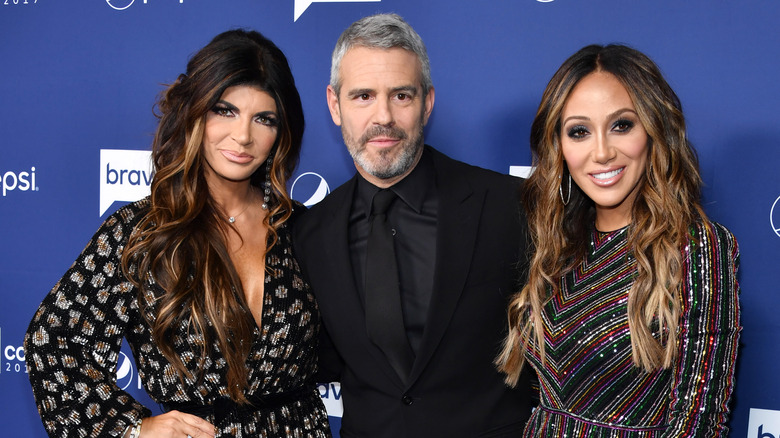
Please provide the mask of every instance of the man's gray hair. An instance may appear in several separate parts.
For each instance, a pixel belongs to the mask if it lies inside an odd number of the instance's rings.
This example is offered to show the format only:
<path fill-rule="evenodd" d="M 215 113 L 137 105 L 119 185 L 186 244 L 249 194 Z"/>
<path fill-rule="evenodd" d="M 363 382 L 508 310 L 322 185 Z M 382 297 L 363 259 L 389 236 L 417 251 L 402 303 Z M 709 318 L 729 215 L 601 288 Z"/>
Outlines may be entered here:
<path fill-rule="evenodd" d="M 354 47 L 363 47 L 375 49 L 386 49 L 401 48 L 415 54 L 420 61 L 421 69 L 421 84 L 425 95 L 432 88 L 432 84 L 429 60 L 425 46 L 421 38 L 414 29 L 397 14 L 378 14 L 363 18 L 355 22 L 342 33 L 333 51 L 331 69 L 330 84 L 338 96 L 342 84 L 339 72 L 341 61 L 348 50 Z"/>

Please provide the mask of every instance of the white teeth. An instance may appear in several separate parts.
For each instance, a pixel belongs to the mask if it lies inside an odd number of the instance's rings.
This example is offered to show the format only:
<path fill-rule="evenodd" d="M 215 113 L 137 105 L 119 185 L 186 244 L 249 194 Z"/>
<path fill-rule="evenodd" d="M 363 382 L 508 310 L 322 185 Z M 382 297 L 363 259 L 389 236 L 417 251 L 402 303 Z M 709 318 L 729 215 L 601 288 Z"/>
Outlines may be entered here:
<path fill-rule="evenodd" d="M 624 168 L 620 168 L 613 171 L 603 173 L 593 174 L 592 175 L 595 179 L 603 180 L 611 178 L 617 175 L 622 172 Z"/>

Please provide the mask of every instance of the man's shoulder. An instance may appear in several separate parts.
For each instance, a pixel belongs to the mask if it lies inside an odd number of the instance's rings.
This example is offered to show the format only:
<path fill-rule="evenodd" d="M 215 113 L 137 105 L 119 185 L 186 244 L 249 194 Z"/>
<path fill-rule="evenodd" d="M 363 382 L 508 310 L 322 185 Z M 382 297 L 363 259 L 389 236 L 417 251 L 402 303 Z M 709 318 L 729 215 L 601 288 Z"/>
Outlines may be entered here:
<path fill-rule="evenodd" d="M 333 215 L 341 209 L 349 209 L 351 200 L 351 194 L 354 187 L 354 176 L 332 191 L 322 200 L 316 204 L 309 206 L 305 213 L 300 216 L 295 222 L 294 231 L 297 234 L 310 230 L 318 225 L 322 221 L 324 217 Z"/>
<path fill-rule="evenodd" d="M 462 177 L 466 176 L 470 179 L 477 181 L 482 181 L 496 185 L 502 185 L 508 187 L 516 187 L 522 184 L 523 179 L 521 178 L 487 169 L 455 159 L 430 146 L 427 146 L 431 152 L 437 172 L 442 172 L 442 175 L 449 177 L 454 175 Z"/>
<path fill-rule="evenodd" d="M 354 187 L 354 176 L 333 190 L 319 202 L 309 207 L 306 216 L 314 215 L 315 216 L 320 215 L 330 210 L 342 208 L 350 202 L 351 202 L 351 193 Z"/>

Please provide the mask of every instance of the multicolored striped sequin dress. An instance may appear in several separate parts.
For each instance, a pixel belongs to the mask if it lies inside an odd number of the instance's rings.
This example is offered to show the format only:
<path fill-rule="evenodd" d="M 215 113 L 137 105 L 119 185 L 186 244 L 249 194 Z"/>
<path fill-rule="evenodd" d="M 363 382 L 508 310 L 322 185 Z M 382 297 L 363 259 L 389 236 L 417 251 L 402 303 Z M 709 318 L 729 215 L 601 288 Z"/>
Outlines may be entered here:
<path fill-rule="evenodd" d="M 534 412 L 525 430 L 524 437 L 708 437 L 725 436 L 729 400 L 733 387 L 740 321 L 736 275 L 739 261 L 739 250 L 734 236 L 723 226 L 707 222 L 693 227 L 691 243 L 684 249 L 683 284 L 681 288 L 682 310 L 678 336 L 679 354 L 673 368 L 647 373 L 633 365 L 627 311 L 627 295 L 632 283 L 636 263 L 627 250 L 627 228 L 607 233 L 593 231 L 588 256 L 584 263 L 561 280 L 561 289 L 544 308 L 546 363 L 542 366 L 537 350 L 533 349 L 526 355 L 540 378 L 540 405 Z"/>

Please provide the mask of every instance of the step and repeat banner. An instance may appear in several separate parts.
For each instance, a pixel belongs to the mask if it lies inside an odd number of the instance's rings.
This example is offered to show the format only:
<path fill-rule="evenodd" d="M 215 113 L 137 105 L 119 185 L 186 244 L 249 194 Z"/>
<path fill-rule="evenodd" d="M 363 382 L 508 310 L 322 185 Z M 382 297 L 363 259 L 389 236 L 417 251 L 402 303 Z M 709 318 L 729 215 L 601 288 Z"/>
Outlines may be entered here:
<path fill-rule="evenodd" d="M 531 163 L 528 142 L 530 125 L 545 84 L 563 60 L 585 44 L 622 42 L 644 51 L 658 63 L 683 102 L 692 141 L 698 149 L 705 183 L 704 197 L 707 214 L 736 233 L 742 252 L 741 272 L 743 327 L 731 426 L 731 437 L 780 438 L 780 195 L 780 134 L 778 119 L 780 96 L 780 2 L 773 1 L 714 2 L 710 0 L 631 2 L 612 0 L 117 0 L 0 0 L 0 437 L 44 437 L 25 371 L 22 341 L 28 323 L 42 298 L 70 265 L 104 218 L 124 203 L 146 195 L 150 179 L 148 153 L 156 122 L 152 110 L 157 95 L 182 72 L 189 57 L 222 30 L 239 27 L 257 29 L 273 40 L 287 54 L 303 100 L 307 124 L 301 162 L 290 185 L 294 199 L 312 205 L 352 175 L 354 168 L 325 105 L 331 50 L 341 31 L 358 18 L 378 12 L 398 12 L 421 34 L 429 50 L 437 102 L 426 132 L 426 142 L 458 159 L 501 172 L 519 172 Z M 159 410 L 143 392 L 128 348 L 117 365 L 118 383 L 151 408 Z M 319 386 L 336 430 L 340 423 L 340 387 L 335 383 Z"/>

